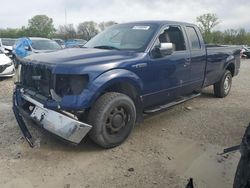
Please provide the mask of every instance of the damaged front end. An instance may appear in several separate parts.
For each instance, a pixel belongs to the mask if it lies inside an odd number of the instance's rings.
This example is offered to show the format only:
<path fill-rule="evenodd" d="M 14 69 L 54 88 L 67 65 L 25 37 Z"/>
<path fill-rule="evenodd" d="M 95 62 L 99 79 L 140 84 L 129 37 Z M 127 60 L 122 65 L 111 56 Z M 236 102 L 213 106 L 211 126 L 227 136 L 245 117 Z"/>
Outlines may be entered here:
<path fill-rule="evenodd" d="M 72 113 L 65 111 L 60 108 L 60 102 L 64 93 L 75 94 L 74 92 L 81 92 L 79 88 L 71 88 L 68 84 L 73 81 L 66 79 L 63 83 L 67 85 L 55 86 L 56 82 L 58 82 L 58 79 L 62 79 L 62 75 L 58 76 L 52 74 L 51 70 L 45 67 L 39 66 L 25 65 L 21 65 L 19 68 L 17 77 L 18 77 L 15 90 L 13 94 L 13 110 L 18 124 L 25 138 L 28 142 L 31 147 L 33 147 L 32 137 L 28 129 L 24 120 L 26 118 L 33 120 L 37 124 L 41 126 L 48 131 L 60 137 L 61 138 L 74 144 L 79 144 L 84 137 L 85 137 L 92 127 L 89 125 L 80 121 L 77 116 Z M 53 109 L 48 107 L 48 104 L 52 104 L 57 108 Z M 84 85 L 84 82 L 80 80 L 78 83 Z"/>

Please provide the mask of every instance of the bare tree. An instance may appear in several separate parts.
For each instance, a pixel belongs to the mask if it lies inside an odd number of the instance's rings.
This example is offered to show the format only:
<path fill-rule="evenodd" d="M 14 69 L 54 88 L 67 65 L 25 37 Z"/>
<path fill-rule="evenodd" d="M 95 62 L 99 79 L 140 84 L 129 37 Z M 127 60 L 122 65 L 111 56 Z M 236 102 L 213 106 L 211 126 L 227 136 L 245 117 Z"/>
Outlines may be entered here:
<path fill-rule="evenodd" d="M 107 22 L 102 22 L 98 24 L 100 25 L 98 25 L 101 31 L 102 31 L 111 26 L 117 24 L 117 23 L 113 21 L 109 21 Z"/>
<path fill-rule="evenodd" d="M 57 35 L 65 39 L 69 39 L 76 38 L 76 34 L 77 34 L 75 29 L 73 25 L 74 24 L 69 24 L 67 25 L 61 25 L 59 26 L 57 31 Z"/>
<path fill-rule="evenodd" d="M 208 14 L 204 14 L 200 16 L 196 19 L 200 28 L 202 32 L 207 33 L 211 33 L 212 29 L 220 23 L 219 19 L 216 14 L 206 13 Z"/>
<path fill-rule="evenodd" d="M 77 32 L 80 37 L 88 41 L 89 40 L 97 34 L 98 34 L 98 32 L 97 23 L 96 23 L 92 21 L 88 21 L 86 22 L 80 23 L 77 28 Z"/>
<path fill-rule="evenodd" d="M 219 19 L 216 14 L 208 13 L 206 14 L 204 14 L 196 18 L 196 20 L 198 23 L 199 28 L 200 28 L 204 38 L 206 42 L 211 41 L 211 38 L 210 38 L 213 27 L 214 28 L 220 23 Z"/>

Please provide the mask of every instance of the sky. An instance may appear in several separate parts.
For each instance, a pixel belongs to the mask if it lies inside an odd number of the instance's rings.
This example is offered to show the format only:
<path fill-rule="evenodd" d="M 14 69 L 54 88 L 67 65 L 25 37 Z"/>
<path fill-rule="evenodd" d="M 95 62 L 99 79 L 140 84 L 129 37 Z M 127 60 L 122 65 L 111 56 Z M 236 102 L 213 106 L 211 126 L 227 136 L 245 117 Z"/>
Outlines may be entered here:
<path fill-rule="evenodd" d="M 45 14 L 53 19 L 55 27 L 65 24 L 73 24 L 76 26 L 81 22 L 92 20 L 98 22 L 107 21 L 111 20 L 120 23 L 132 21 L 149 20 L 169 20 L 196 23 L 196 17 L 205 13 L 215 13 L 219 18 L 221 23 L 217 26 L 216 30 L 223 30 L 231 28 L 245 28 L 250 30 L 250 20 L 249 16 L 250 8 L 250 0 L 12 0 L 8 1 L 0 0 L 0 28 L 15 28 L 23 26 L 27 26 L 29 20 L 32 16 L 40 14 Z"/>

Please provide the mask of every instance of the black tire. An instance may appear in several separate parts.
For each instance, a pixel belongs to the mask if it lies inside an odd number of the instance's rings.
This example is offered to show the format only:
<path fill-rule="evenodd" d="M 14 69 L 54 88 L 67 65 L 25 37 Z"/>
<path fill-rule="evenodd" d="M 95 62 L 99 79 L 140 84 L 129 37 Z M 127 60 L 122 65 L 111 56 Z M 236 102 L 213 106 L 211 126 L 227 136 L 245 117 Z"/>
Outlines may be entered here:
<path fill-rule="evenodd" d="M 220 81 L 214 84 L 214 93 L 216 97 L 223 98 L 227 96 L 230 92 L 232 84 L 232 75 L 230 71 L 226 70 L 223 76 Z"/>
<path fill-rule="evenodd" d="M 112 148 L 117 146 L 124 142 L 130 134 L 135 124 L 136 118 L 136 109 L 133 101 L 127 96 L 120 93 L 110 92 L 104 94 L 98 99 L 90 110 L 89 114 L 88 119 L 89 124 L 93 126 L 93 127 L 89 134 L 90 138 L 97 144 L 104 148 Z"/>

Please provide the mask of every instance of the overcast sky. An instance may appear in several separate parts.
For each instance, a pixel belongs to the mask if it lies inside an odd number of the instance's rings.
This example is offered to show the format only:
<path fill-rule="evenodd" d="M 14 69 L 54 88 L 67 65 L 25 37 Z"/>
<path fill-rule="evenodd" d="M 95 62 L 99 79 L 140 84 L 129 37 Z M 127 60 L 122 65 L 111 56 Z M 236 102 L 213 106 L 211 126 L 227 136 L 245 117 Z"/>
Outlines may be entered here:
<path fill-rule="evenodd" d="M 249 16 L 250 8 L 250 0 L 8 0 L 10 1 L 1 0 L 0 5 L 0 28 L 26 26 L 29 19 L 33 16 L 39 14 L 45 14 L 52 18 L 56 27 L 61 24 L 65 24 L 65 8 L 67 13 L 67 24 L 72 23 L 76 26 L 80 22 L 92 20 L 97 22 L 113 20 L 120 23 L 123 22 L 143 20 L 170 20 L 183 21 L 195 23 L 197 16 L 209 12 L 217 14 L 221 21 L 221 23 L 216 29 L 222 30 L 230 28 L 243 28 L 250 29 L 250 20 Z"/>

